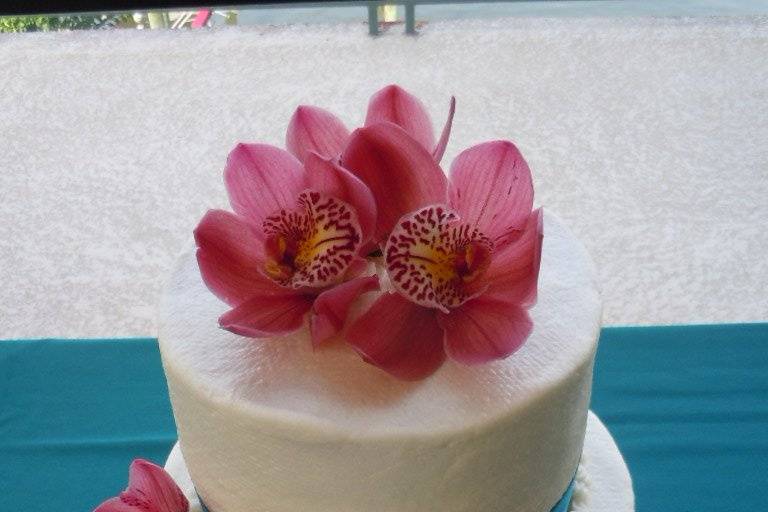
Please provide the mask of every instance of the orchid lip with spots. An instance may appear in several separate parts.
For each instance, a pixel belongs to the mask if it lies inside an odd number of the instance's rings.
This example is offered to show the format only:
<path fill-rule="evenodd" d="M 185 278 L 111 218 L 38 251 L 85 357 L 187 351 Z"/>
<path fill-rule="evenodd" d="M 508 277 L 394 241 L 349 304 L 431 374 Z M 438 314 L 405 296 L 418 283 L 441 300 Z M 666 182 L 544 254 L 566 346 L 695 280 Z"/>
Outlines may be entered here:
<path fill-rule="evenodd" d="M 222 327 L 240 335 L 270 339 L 299 329 L 308 321 L 314 346 L 336 338 L 344 339 L 368 362 L 401 379 L 418 381 L 436 371 L 448 356 L 468 365 L 508 356 L 524 342 L 533 327 L 527 310 L 535 301 L 542 237 L 542 211 L 532 211 L 533 187 L 527 164 L 511 141 L 495 141 L 475 146 L 461 153 L 452 163 L 449 181 L 439 165 L 448 143 L 455 111 L 455 100 L 451 98 L 448 118 L 437 140 L 427 110 L 417 98 L 393 84 L 373 94 L 363 127 L 350 132 L 339 118 L 319 107 L 301 106 L 295 112 L 286 131 L 286 150 L 263 144 L 239 144 L 230 154 L 224 174 L 232 211 L 209 210 L 195 230 L 199 268 L 207 287 L 232 308 L 218 319 Z M 371 292 L 377 294 L 368 310 L 359 311 L 360 297 Z"/>

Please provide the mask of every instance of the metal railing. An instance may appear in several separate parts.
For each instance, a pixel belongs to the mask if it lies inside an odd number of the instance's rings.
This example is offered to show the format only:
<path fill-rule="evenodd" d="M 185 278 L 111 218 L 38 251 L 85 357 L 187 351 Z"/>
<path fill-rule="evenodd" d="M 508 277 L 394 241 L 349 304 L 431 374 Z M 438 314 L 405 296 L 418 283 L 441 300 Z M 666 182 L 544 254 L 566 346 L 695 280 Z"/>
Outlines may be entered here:
<path fill-rule="evenodd" d="M 475 3 L 569 2 L 574 0 L 378 0 L 374 1 L 354 0 L 253 0 L 246 2 L 227 0 L 49 0 L 34 2 L 11 0 L 0 2 L 0 16 L 17 15 L 54 15 L 79 13 L 128 12 L 146 11 L 157 16 L 168 16 L 163 11 L 197 11 L 203 8 L 212 10 L 245 9 L 252 7 L 272 8 L 287 7 L 325 6 L 329 7 L 352 6 L 367 7 L 369 32 L 373 36 L 380 35 L 382 23 L 381 8 L 387 6 L 404 5 L 404 26 L 406 34 L 413 35 L 417 33 L 416 14 L 416 5 L 448 3 L 456 4 Z"/>
<path fill-rule="evenodd" d="M 148 23 L 153 28 L 191 26 L 194 14 L 185 15 L 182 21 L 168 19 L 167 11 L 181 11 L 198 13 L 203 10 L 219 14 L 228 10 L 242 12 L 251 8 L 329 7 L 361 7 L 360 20 L 364 20 L 366 7 L 369 33 L 374 36 L 380 34 L 383 28 L 393 25 L 393 20 L 381 13 L 392 12 L 393 6 L 403 5 L 404 19 L 395 23 L 404 24 L 404 33 L 411 35 L 416 34 L 419 26 L 416 19 L 417 5 L 422 6 L 441 4 L 468 5 L 473 4 L 515 4 L 523 8 L 516 12 L 531 11 L 525 4 L 547 7 L 539 11 L 547 16 L 558 15 L 550 6 L 559 3 L 558 12 L 567 12 L 582 9 L 592 15 L 616 15 L 627 14 L 635 16 L 650 15 L 654 16 L 665 15 L 679 16 L 714 15 L 768 15 L 768 2 L 749 0 L 733 0 L 729 2 L 680 2 L 657 0 L 428 0 L 251 0 L 244 2 L 229 0 L 44 0 L 33 2 L 25 0 L 0 0 L 0 16 L 37 15 L 67 15 L 113 13 L 142 13 L 155 19 L 156 23 Z M 424 9 L 423 13 L 435 13 L 434 9 Z M 226 24 L 233 24 L 234 20 L 228 20 Z"/>

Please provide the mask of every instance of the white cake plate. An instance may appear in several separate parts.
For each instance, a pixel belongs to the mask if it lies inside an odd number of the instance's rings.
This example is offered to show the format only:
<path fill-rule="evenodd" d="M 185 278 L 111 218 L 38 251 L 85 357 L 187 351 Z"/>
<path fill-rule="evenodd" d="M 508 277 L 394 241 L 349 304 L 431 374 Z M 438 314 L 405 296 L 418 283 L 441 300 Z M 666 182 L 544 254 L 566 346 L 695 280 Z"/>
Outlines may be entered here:
<path fill-rule="evenodd" d="M 610 434 L 599 418 L 590 411 L 588 419 L 584 446 L 581 461 L 577 473 L 574 493 L 569 512 L 634 512 L 634 495 L 629 471 L 618 448 Z M 190 502 L 190 512 L 203 512 L 190 477 L 178 443 L 176 443 L 165 464 L 165 469 L 175 480 Z M 242 511 L 216 511 L 220 512 L 244 512 Z"/>

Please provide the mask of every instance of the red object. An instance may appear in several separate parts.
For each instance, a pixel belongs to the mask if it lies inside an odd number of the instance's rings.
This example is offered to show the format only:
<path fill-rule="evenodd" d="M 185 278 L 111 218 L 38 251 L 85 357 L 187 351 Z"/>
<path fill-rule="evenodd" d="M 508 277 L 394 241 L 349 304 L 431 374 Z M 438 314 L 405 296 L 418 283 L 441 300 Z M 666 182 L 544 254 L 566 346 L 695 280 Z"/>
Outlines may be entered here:
<path fill-rule="evenodd" d="M 189 508 L 188 501 L 174 481 L 162 468 L 148 461 L 141 459 L 135 459 L 130 466 L 128 487 L 118 496 L 106 501 L 96 508 L 94 512 L 187 512 Z"/>
<path fill-rule="evenodd" d="M 191 24 L 191 28 L 200 28 L 205 27 L 212 14 L 211 9 L 200 9 L 196 14 Z"/>

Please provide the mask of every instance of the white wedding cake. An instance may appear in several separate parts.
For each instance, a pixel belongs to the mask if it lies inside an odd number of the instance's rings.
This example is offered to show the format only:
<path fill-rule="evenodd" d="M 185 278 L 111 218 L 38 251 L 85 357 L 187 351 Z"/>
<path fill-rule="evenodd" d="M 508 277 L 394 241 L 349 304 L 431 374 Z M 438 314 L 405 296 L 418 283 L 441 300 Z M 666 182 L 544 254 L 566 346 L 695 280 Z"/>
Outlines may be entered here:
<path fill-rule="evenodd" d="M 391 84 L 372 95 L 363 125 L 351 132 L 337 116 L 319 107 L 298 106 L 287 128 L 285 148 L 261 143 L 238 143 L 230 153 L 223 172 L 231 209 L 208 210 L 194 230 L 194 244 L 181 256 L 161 304 L 159 344 L 179 439 L 163 468 L 141 457 L 131 463 L 126 489 L 95 508 L 102 512 L 634 512 L 631 478 L 613 439 L 589 407 L 602 304 L 596 274 L 582 245 L 556 216 L 534 206 L 534 178 L 518 147 L 507 139 L 487 141 L 460 151 L 448 167 L 441 163 L 450 137 L 457 102 L 452 97 L 446 123 L 436 138 L 426 106 L 404 89 Z"/>
<path fill-rule="evenodd" d="M 479 366 L 465 366 L 449 360 L 429 378 L 413 382 L 400 381 L 366 363 L 347 344 L 334 343 L 313 349 L 306 327 L 283 337 L 252 339 L 220 329 L 216 319 L 228 309 L 205 285 L 192 250 L 182 256 L 163 301 L 159 342 L 180 441 L 165 466 L 190 501 L 192 511 L 202 510 L 201 500 L 210 512 L 548 512 L 564 502 L 567 511 L 632 512 L 634 500 L 629 475 L 613 440 L 595 416 L 588 412 L 595 352 L 601 325 L 601 297 L 595 274 L 586 251 L 559 219 L 546 213 L 537 303 L 530 311 L 534 329 L 523 346 L 511 356 Z M 364 294 L 362 302 L 369 302 L 383 291 Z"/>

